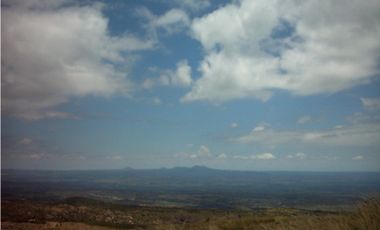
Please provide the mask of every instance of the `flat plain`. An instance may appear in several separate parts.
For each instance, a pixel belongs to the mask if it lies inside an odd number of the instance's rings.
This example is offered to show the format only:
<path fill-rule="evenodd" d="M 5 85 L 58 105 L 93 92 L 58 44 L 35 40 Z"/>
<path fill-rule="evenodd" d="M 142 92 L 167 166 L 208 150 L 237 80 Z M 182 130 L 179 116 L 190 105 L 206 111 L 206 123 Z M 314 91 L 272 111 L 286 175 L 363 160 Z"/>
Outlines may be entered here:
<path fill-rule="evenodd" d="M 199 166 L 189 168 L 179 168 L 142 170 L 128 169 L 122 170 L 64 171 L 2 170 L 2 229 L 9 229 L 218 229 L 372 229 L 377 229 L 379 225 L 379 216 L 380 208 L 377 194 L 380 190 L 380 173 L 348 172 L 343 173 L 309 172 L 258 172 L 217 170 Z"/>

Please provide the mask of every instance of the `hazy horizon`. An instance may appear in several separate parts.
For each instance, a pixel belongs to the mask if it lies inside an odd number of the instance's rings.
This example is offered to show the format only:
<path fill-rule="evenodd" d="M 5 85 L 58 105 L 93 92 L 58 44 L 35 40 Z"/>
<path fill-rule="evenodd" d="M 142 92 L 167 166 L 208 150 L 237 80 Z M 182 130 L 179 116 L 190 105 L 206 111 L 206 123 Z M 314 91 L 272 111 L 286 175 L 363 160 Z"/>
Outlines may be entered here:
<path fill-rule="evenodd" d="M 283 172 L 298 173 L 380 173 L 380 171 L 360 170 L 319 170 L 321 171 L 315 170 L 283 170 L 279 169 L 269 170 L 241 169 L 219 168 L 208 167 L 203 165 L 193 165 L 191 166 L 178 166 L 153 168 L 143 168 L 129 167 L 129 166 L 122 168 L 60 168 L 6 168 L 2 168 L 2 170 L 28 171 L 113 171 L 136 170 L 167 170 L 180 169 L 184 169 L 197 170 L 193 168 L 200 167 L 205 168 L 210 170 L 227 171 L 255 172 L 259 173 L 264 172 L 270 172 L 279 173 Z"/>
<path fill-rule="evenodd" d="M 3 0 L 1 9 L 2 17 L 2 45 L 1 169 L 80 170 L 138 168 L 144 169 L 203 166 L 218 169 L 252 171 L 374 172 L 380 172 L 380 14 L 380 5 L 377 0 L 347 2 L 342 0 L 275 1 L 225 0 L 221 1 L 197 0 L 88 1 L 74 0 L 47 1 L 41 0 Z"/>

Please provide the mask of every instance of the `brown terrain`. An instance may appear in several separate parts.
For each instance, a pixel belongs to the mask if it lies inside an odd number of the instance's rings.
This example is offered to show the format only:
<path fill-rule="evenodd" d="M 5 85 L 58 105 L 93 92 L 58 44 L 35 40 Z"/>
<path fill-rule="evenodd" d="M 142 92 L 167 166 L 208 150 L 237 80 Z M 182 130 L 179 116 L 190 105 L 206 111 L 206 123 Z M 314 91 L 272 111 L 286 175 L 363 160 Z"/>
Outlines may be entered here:
<path fill-rule="evenodd" d="M 91 229 L 99 230 L 114 229 L 211 229 L 219 230 L 236 229 L 322 229 L 380 229 L 380 201 L 376 198 L 370 199 L 360 204 L 355 212 L 346 212 L 342 213 L 332 212 L 312 211 L 282 208 L 253 211 L 203 210 L 179 208 L 155 207 L 132 207 L 79 198 L 72 198 L 59 203 L 38 202 L 23 200 L 2 200 L 2 224 L 1 229 Z"/>

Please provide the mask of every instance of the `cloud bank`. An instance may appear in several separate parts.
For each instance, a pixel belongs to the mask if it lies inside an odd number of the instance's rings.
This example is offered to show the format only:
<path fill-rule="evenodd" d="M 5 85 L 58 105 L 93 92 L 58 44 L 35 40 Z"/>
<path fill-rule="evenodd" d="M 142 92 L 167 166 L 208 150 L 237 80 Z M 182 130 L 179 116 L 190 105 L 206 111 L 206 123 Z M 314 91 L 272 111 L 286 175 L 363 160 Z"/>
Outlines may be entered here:
<path fill-rule="evenodd" d="M 363 124 L 351 124 L 343 127 L 318 130 L 277 130 L 267 126 L 258 125 L 249 133 L 230 140 L 237 143 L 258 143 L 267 146 L 275 146 L 289 143 L 296 144 L 303 144 L 325 146 L 379 146 L 380 134 L 380 125 L 376 123 L 365 123 Z"/>
<path fill-rule="evenodd" d="M 121 70 L 120 66 L 126 68 L 129 62 L 129 53 L 134 51 L 152 48 L 153 44 L 150 40 L 144 40 L 128 34 L 121 36 L 111 36 L 108 30 L 108 21 L 102 13 L 102 6 L 98 4 L 83 6 L 72 5 L 64 6 L 65 1 L 3 1 L 2 12 L 2 71 L 3 113 L 31 120 L 46 118 L 75 118 L 70 114 L 56 110 L 57 106 L 75 97 L 92 96 L 103 96 L 107 97 L 117 93 L 128 94 L 132 91 L 133 85 L 127 78 L 127 70 Z"/>
<path fill-rule="evenodd" d="M 249 160 L 271 160 L 276 159 L 276 156 L 271 153 L 259 153 L 261 154 L 256 154 L 248 156 L 237 155 L 233 156 L 234 159 Z"/>
<path fill-rule="evenodd" d="M 202 100 L 218 103 L 239 98 L 255 98 L 265 101 L 271 97 L 274 90 L 284 90 L 296 95 L 308 95 L 339 92 L 357 85 L 368 83 L 379 73 L 380 43 L 380 4 L 375 0 L 362 1 L 356 0 L 349 3 L 343 0 L 332 0 L 322 1 L 314 0 L 304 1 L 288 0 L 284 1 L 270 0 L 241 0 L 228 4 L 209 14 L 194 20 L 191 25 L 192 36 L 201 43 L 205 51 L 205 55 L 199 69 L 201 76 L 195 83 L 191 90 L 180 100 L 187 102 Z"/>

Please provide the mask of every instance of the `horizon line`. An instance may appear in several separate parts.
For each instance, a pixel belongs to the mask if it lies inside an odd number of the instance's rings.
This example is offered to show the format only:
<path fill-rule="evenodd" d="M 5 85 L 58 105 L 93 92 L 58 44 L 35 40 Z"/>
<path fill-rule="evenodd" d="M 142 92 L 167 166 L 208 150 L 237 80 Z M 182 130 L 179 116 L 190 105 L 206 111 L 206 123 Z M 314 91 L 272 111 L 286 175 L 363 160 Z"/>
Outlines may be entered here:
<path fill-rule="evenodd" d="M 380 173 L 380 170 L 376 171 L 358 170 L 301 170 L 269 169 L 270 170 L 262 169 L 228 169 L 214 168 L 206 166 L 200 165 L 194 165 L 192 166 L 176 166 L 170 167 L 148 168 L 136 168 L 127 166 L 123 168 L 101 168 L 97 169 L 93 168 L 79 169 L 81 168 L 67 169 L 50 169 L 44 168 L 46 169 L 32 168 L 1 168 L 1 171 L 5 170 L 24 171 L 120 171 L 137 170 L 135 171 L 142 170 L 169 170 L 179 168 L 194 169 L 192 168 L 199 167 L 217 171 L 222 171 L 245 172 L 291 172 L 324 173 Z"/>

